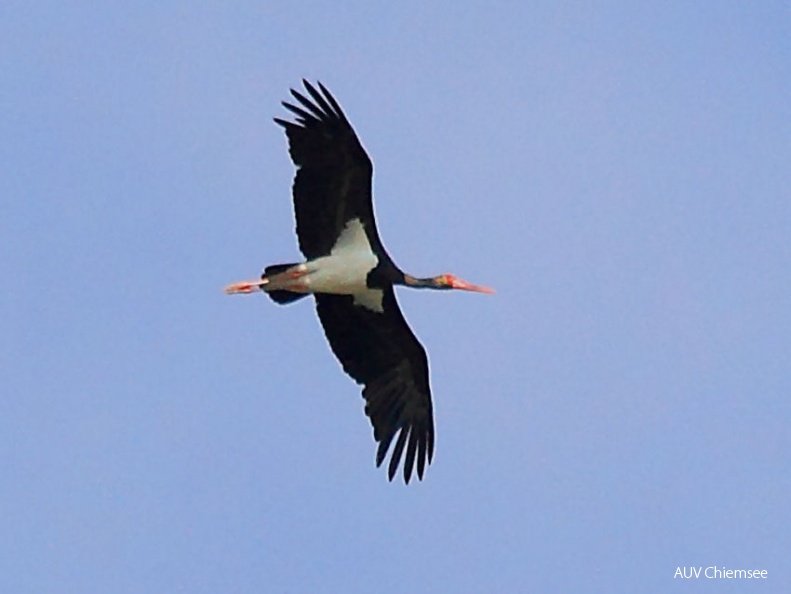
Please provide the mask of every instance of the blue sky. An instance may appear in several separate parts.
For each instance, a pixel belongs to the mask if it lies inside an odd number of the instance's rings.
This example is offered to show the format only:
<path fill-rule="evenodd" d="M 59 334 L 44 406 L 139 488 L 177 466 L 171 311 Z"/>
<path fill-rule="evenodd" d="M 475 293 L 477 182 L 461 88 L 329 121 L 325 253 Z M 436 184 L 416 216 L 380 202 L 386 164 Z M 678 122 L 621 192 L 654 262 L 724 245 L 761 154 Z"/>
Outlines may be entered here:
<path fill-rule="evenodd" d="M 791 13 L 787 2 L 608 2 L 402 3 L 295 1 L 286 3 L 7 3 L 0 11 L 0 268 L 5 288 L 0 294 L 0 590 L 7 592 L 554 592 L 791 591 L 791 404 Z M 436 456 L 423 483 L 390 483 L 374 465 L 374 444 L 359 391 L 330 354 L 309 301 L 280 309 L 262 296 L 226 298 L 222 286 L 297 256 L 290 193 L 293 172 L 282 131 L 270 121 L 301 77 L 321 80 L 337 96 L 374 161 L 376 208 L 383 241 L 402 268 L 421 277 L 448 271 L 499 290 L 495 296 L 399 291 L 403 311 L 430 354 L 437 432 Z M 768 570 L 764 582 L 673 579 L 677 566 Z"/>

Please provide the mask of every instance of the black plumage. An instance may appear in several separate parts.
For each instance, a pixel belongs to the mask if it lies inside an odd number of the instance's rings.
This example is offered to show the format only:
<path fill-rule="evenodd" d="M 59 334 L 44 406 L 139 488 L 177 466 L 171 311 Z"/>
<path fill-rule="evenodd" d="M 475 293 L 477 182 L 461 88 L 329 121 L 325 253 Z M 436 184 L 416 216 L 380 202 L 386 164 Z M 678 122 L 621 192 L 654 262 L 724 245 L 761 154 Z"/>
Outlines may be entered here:
<path fill-rule="evenodd" d="M 376 312 L 355 304 L 351 295 L 315 294 L 317 311 L 330 346 L 346 372 L 357 382 L 364 385 L 365 410 L 373 426 L 375 439 L 379 444 L 376 456 L 377 465 L 381 465 L 395 436 L 399 434 L 389 463 L 388 476 L 392 480 L 405 447 L 407 452 L 403 469 L 405 482 L 409 482 L 416 460 L 418 477 L 422 479 L 426 463 L 432 460 L 434 445 L 434 428 L 426 352 L 408 326 L 398 305 L 391 283 L 403 275 L 386 254 L 377 233 L 372 206 L 372 164 L 340 106 L 324 86 L 318 83 L 320 91 L 303 81 L 312 101 L 297 91 L 290 91 L 301 107 L 284 102 L 284 106 L 296 115 L 297 124 L 276 117 L 276 122 L 285 128 L 291 157 L 298 170 L 294 179 L 293 192 L 297 234 L 301 251 L 308 260 L 329 254 L 348 221 L 358 219 L 362 224 L 369 242 L 380 258 L 376 283 L 384 288 L 383 312 Z"/>
<path fill-rule="evenodd" d="M 365 411 L 372 424 L 377 447 L 376 464 L 380 467 L 389 453 L 388 476 L 392 481 L 403 458 L 403 477 L 407 484 L 416 468 L 420 480 L 433 457 L 435 436 L 427 354 L 407 324 L 396 300 L 394 285 L 404 285 L 416 288 L 457 289 L 480 292 L 493 292 L 448 274 L 419 279 L 400 271 L 386 252 L 377 232 L 372 203 L 372 163 L 336 100 L 322 84 L 316 87 L 303 80 L 307 95 L 291 90 L 296 103 L 282 103 L 296 117 L 294 122 L 275 117 L 275 122 L 285 129 L 291 157 L 298 169 L 293 184 L 293 198 L 299 247 L 306 259 L 304 263 L 267 266 L 260 281 L 245 281 L 227 286 L 227 293 L 249 293 L 261 288 L 278 304 L 287 304 L 314 293 L 318 315 L 331 348 L 347 374 L 364 387 Z"/>

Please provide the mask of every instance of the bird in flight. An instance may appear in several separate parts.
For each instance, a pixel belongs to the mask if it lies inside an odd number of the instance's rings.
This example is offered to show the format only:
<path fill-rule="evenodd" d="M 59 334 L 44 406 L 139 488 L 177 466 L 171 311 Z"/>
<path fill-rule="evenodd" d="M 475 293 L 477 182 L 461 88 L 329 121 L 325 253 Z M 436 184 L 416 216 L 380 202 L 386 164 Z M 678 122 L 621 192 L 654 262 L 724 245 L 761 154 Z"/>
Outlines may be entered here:
<path fill-rule="evenodd" d="M 455 289 L 492 294 L 491 288 L 471 284 L 449 273 L 422 279 L 404 273 L 387 254 L 377 232 L 372 203 L 372 163 L 337 101 L 320 82 L 317 88 L 303 79 L 307 95 L 291 89 L 296 104 L 282 103 L 295 117 L 293 122 L 275 117 L 274 121 L 285 129 L 291 158 L 297 169 L 293 184 L 293 198 L 299 247 L 306 261 L 267 266 L 260 279 L 234 283 L 224 288 L 227 294 L 246 294 L 261 290 L 278 304 L 289 304 L 312 293 L 327 340 L 346 373 L 364 387 L 365 411 L 372 424 L 377 447 L 376 465 L 381 467 L 395 438 L 388 468 L 388 478 L 392 481 L 404 453 L 403 478 L 408 485 L 416 464 L 420 480 L 433 456 L 435 436 L 427 354 L 407 323 L 396 300 L 394 285 L 441 290 Z"/>

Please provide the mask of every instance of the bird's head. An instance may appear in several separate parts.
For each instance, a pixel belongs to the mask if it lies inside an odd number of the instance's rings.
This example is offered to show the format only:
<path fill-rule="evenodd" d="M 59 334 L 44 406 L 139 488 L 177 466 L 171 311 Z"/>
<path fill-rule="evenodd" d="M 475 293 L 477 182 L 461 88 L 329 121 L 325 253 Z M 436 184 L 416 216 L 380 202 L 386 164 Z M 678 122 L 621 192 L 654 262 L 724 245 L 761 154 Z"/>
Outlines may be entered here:
<path fill-rule="evenodd" d="M 434 287 L 440 289 L 455 289 L 490 294 L 496 292 L 492 289 L 484 286 L 475 285 L 459 278 L 452 274 L 442 274 L 432 279 Z"/>

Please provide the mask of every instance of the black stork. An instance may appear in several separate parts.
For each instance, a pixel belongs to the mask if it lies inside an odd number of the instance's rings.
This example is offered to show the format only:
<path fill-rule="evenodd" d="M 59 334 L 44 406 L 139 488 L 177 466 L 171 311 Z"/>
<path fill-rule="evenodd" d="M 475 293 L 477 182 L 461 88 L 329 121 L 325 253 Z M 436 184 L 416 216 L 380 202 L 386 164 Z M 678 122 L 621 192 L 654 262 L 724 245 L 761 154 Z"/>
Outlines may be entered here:
<path fill-rule="evenodd" d="M 227 294 L 246 294 L 261 289 L 278 304 L 287 304 L 313 293 L 318 315 L 331 347 L 346 373 L 364 387 L 362 393 L 378 446 L 375 463 L 380 467 L 397 433 L 397 439 L 390 458 L 388 477 L 392 481 L 406 447 L 402 476 L 408 485 L 416 461 L 418 477 L 422 480 L 426 464 L 433 459 L 434 429 L 427 354 L 409 327 L 396 301 L 394 284 L 417 288 L 452 289 L 489 293 L 493 290 L 468 283 L 450 274 L 418 279 L 400 270 L 386 252 L 377 232 L 372 203 L 372 163 L 337 101 L 320 82 L 317 89 L 303 79 L 309 98 L 292 88 L 291 93 L 299 104 L 281 103 L 296 116 L 296 123 L 275 117 L 275 122 L 285 129 L 291 158 L 298 169 L 292 187 L 299 247 L 306 260 L 301 263 L 268 265 L 260 279 L 235 283 L 225 288 Z"/>

